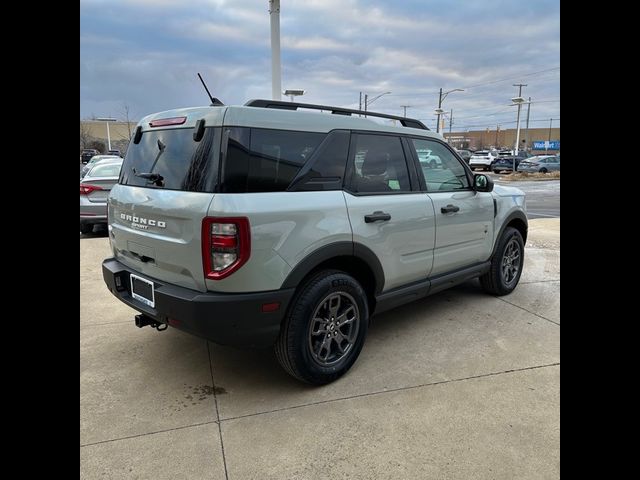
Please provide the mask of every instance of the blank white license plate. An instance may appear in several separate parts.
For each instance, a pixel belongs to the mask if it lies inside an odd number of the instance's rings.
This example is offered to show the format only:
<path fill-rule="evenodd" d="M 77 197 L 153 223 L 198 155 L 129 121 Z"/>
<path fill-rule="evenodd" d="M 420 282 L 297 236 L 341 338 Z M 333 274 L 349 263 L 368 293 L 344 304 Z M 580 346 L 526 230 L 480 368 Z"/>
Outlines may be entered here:
<path fill-rule="evenodd" d="M 153 282 L 133 274 L 131 274 L 130 277 L 132 297 L 153 308 L 155 307 L 154 286 Z"/>

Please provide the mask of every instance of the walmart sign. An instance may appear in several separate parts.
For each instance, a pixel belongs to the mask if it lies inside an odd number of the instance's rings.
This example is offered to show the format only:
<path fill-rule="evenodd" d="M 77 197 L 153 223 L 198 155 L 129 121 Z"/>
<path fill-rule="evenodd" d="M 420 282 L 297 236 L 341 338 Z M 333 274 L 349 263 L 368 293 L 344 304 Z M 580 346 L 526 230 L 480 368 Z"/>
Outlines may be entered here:
<path fill-rule="evenodd" d="M 554 150 L 559 150 L 560 148 L 560 141 L 558 140 L 555 140 L 551 141 L 534 141 L 533 144 L 533 149 L 536 150 L 543 150 L 547 149 Z"/>

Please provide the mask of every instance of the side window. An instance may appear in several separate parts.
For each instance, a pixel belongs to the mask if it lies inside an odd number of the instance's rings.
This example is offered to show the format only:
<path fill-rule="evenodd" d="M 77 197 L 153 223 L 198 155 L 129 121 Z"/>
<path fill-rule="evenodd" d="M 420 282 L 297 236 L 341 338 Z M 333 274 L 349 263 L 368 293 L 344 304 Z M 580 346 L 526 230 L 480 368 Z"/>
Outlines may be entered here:
<path fill-rule="evenodd" d="M 224 167 L 224 179 L 222 191 L 232 193 L 270 192 L 285 191 L 300 169 L 310 157 L 326 135 L 318 133 L 251 128 L 230 128 L 226 160 Z"/>
<path fill-rule="evenodd" d="M 423 174 L 428 191 L 447 191 L 467 189 L 470 188 L 469 182 L 464 168 L 460 162 L 447 147 L 436 141 L 412 138 L 411 141 L 415 148 L 419 160 L 420 170 Z"/>
<path fill-rule="evenodd" d="M 360 193 L 407 192 L 412 191 L 405 157 L 400 138 L 392 136 L 367 134 L 355 134 L 354 150 L 350 155 L 350 164 L 353 172 L 351 186 L 353 191 Z"/>

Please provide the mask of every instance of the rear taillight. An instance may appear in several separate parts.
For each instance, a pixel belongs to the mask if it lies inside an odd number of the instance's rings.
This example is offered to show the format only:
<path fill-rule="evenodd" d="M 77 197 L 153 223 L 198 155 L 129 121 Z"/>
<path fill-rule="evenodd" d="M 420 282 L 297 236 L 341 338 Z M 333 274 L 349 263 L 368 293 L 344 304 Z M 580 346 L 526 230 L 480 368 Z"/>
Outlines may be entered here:
<path fill-rule="evenodd" d="M 93 185 L 87 184 L 80 184 L 80 195 L 87 195 L 94 191 L 100 190 L 104 190 L 101 187 Z"/>
<path fill-rule="evenodd" d="M 206 278 L 214 280 L 225 278 L 240 268 L 250 257 L 250 227 L 248 218 L 244 217 L 225 218 L 213 217 L 205 217 L 202 224 L 202 240 L 204 273 Z"/>

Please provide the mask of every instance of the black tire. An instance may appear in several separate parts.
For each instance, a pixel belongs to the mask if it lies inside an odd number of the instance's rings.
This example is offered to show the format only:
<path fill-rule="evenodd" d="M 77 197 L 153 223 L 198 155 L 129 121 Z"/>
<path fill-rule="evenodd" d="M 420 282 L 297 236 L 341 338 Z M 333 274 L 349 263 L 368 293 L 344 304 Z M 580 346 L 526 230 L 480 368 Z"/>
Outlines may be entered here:
<path fill-rule="evenodd" d="M 547 173 L 547 169 L 543 167 L 544 168 L 542 168 L 538 171 L 541 173 Z"/>
<path fill-rule="evenodd" d="M 498 174 L 502 171 L 494 169 L 493 172 L 496 174 Z"/>
<path fill-rule="evenodd" d="M 473 171 L 475 171 L 475 167 L 470 166 L 470 169 Z"/>
<path fill-rule="evenodd" d="M 491 266 L 489 272 L 480 277 L 480 282 L 484 290 L 488 293 L 500 296 L 509 294 L 514 290 L 518 283 L 522 272 L 524 261 L 524 244 L 522 236 L 518 230 L 508 226 L 504 231 L 499 241 L 498 247 L 495 253 L 491 259 Z M 506 279 L 503 270 L 503 262 L 505 254 L 512 241 L 517 244 L 519 251 L 519 262 L 517 270 L 512 279 Z M 513 265 L 511 260 L 508 265 Z"/>
<path fill-rule="evenodd" d="M 279 362 L 288 373 L 297 379 L 310 384 L 321 385 L 334 381 L 347 372 L 359 355 L 365 340 L 369 321 L 369 314 L 366 293 L 359 283 L 351 276 L 343 272 L 335 270 L 324 270 L 313 276 L 301 286 L 293 299 L 283 323 L 280 333 L 275 345 L 275 351 Z M 356 307 L 353 312 L 357 319 L 350 329 L 357 323 L 357 329 L 353 332 L 353 340 L 344 347 L 347 353 L 341 354 L 338 349 L 333 352 L 338 356 L 334 361 L 322 363 L 321 355 L 325 351 L 328 358 L 331 349 L 323 348 L 326 342 L 323 333 L 313 332 L 317 323 L 312 320 L 321 316 L 320 312 L 325 311 L 329 316 L 331 298 L 341 297 L 336 308 L 337 312 L 344 301 L 345 310 L 350 310 L 350 298 Z M 342 341 L 349 341 L 343 336 L 345 325 L 334 328 L 334 321 L 323 325 L 326 329 L 319 332 L 329 332 L 329 347 L 337 348 L 338 341 L 330 337 L 331 333 L 339 331 Z M 348 318 L 345 311 L 338 319 L 343 316 Z M 317 349 L 317 355 L 312 349 Z"/>
<path fill-rule="evenodd" d="M 93 232 L 93 224 L 82 224 L 81 222 L 80 227 L 80 232 L 83 234 L 89 234 Z"/>

